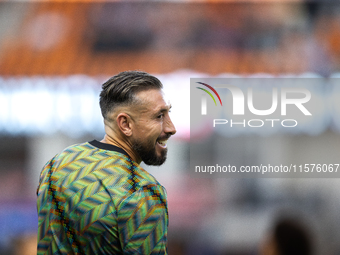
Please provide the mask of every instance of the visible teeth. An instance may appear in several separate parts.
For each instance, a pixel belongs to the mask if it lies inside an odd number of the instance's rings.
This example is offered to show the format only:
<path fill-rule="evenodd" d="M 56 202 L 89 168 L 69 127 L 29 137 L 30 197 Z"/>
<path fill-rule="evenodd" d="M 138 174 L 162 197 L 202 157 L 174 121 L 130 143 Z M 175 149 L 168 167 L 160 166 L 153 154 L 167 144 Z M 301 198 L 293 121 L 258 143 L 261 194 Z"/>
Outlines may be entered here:
<path fill-rule="evenodd" d="M 164 146 L 165 144 L 166 146 L 167 140 L 162 140 L 164 141 L 158 141 L 158 143 Z"/>

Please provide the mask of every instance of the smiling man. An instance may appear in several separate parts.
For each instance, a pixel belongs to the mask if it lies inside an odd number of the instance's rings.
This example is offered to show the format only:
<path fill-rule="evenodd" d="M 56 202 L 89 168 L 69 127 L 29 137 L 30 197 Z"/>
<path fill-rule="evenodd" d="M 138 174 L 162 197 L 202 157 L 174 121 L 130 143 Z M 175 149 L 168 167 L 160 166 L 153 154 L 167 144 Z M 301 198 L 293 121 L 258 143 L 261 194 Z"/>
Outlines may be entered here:
<path fill-rule="evenodd" d="M 96 140 L 78 145 L 70 146 L 50 160 L 44 167 L 40 177 L 37 206 L 39 217 L 38 240 L 38 254 L 167 254 L 168 212 L 165 188 L 159 184 L 157 180 L 140 166 L 141 161 L 149 165 L 160 165 L 165 162 L 167 153 L 167 141 L 171 135 L 175 134 L 176 130 L 169 116 L 171 106 L 166 99 L 162 90 L 163 86 L 159 80 L 147 73 L 135 71 L 121 72 L 103 84 L 100 96 L 100 104 L 105 126 L 105 136 L 100 142 Z"/>

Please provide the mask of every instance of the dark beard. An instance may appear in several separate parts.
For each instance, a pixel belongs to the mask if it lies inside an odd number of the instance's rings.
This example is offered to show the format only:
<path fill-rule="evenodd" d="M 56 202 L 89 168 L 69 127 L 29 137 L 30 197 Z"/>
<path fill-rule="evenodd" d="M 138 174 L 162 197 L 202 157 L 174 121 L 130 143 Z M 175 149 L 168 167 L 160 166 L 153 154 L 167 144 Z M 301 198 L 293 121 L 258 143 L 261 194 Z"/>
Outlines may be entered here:
<path fill-rule="evenodd" d="M 163 149 L 160 156 L 157 156 L 156 151 L 156 145 L 151 143 L 151 142 L 146 144 L 136 140 L 134 140 L 132 146 L 133 150 L 138 153 L 139 156 L 144 163 L 148 165 L 160 166 L 164 163 L 167 157 L 167 148 Z"/>

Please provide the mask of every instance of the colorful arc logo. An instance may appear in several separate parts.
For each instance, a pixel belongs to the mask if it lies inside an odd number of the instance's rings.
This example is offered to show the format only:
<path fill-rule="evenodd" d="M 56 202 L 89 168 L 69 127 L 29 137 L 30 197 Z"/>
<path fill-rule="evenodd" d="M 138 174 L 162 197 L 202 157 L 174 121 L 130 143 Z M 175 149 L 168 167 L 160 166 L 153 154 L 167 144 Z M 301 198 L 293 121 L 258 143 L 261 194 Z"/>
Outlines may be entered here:
<path fill-rule="evenodd" d="M 200 82 L 196 82 L 203 85 L 207 87 L 212 91 L 213 91 L 218 98 L 220 102 L 220 103 L 222 107 L 222 102 L 220 97 L 216 90 L 211 86 L 207 84 Z M 215 99 L 211 93 L 207 90 L 203 88 L 199 87 L 195 87 L 204 91 L 208 94 L 210 95 L 214 102 L 217 107 L 216 99 L 215 101 Z"/>

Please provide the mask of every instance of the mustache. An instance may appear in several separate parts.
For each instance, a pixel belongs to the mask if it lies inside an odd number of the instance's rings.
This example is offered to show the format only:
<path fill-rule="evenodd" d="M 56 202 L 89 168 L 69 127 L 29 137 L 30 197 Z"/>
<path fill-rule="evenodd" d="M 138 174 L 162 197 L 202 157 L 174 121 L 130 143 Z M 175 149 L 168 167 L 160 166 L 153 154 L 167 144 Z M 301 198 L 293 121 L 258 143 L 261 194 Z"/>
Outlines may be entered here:
<path fill-rule="evenodd" d="M 157 140 L 166 140 L 170 138 L 171 136 L 171 134 L 166 134 L 166 135 L 158 137 Z"/>

